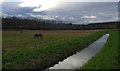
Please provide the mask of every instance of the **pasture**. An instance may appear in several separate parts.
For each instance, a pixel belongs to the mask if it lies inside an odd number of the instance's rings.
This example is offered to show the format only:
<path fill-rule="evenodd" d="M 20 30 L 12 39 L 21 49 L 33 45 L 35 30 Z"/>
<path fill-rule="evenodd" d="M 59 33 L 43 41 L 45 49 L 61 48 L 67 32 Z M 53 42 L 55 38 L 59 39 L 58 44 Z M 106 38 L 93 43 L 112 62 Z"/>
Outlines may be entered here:
<path fill-rule="evenodd" d="M 49 67 L 54 65 L 55 64 L 59 61 L 61 61 L 71 55 L 77 52 L 86 47 L 94 41 L 96 40 L 103 35 L 103 31 L 99 30 L 83 30 L 85 31 L 77 30 L 62 30 L 50 31 L 32 30 L 3 30 L 3 35 L 2 33 L 3 38 L 2 42 L 3 64 L 3 69 L 39 69 L 41 70 Z M 38 39 L 34 39 L 34 34 L 36 34 L 37 33 L 41 33 L 43 36 L 43 38 Z"/>

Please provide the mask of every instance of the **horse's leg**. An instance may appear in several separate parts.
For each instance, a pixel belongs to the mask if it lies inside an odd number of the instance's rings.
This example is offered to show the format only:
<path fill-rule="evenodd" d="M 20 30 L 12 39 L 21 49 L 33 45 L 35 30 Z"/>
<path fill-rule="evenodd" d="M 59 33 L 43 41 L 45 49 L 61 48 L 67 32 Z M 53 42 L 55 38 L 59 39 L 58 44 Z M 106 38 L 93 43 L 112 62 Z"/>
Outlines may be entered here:
<path fill-rule="evenodd" d="M 37 35 L 35 33 L 34 37 L 35 39 Z"/>
<path fill-rule="evenodd" d="M 34 34 L 34 38 L 37 38 L 35 36 Z"/>
<path fill-rule="evenodd" d="M 38 38 L 39 38 L 38 34 L 37 37 Z"/>
<path fill-rule="evenodd" d="M 35 39 L 35 34 L 34 37 Z"/>

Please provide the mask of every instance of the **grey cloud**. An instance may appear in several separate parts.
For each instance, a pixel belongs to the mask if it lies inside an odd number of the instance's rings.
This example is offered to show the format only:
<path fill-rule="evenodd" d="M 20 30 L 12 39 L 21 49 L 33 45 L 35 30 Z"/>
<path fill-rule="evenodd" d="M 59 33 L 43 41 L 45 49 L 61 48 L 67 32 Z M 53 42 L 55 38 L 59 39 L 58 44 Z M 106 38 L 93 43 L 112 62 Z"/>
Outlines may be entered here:
<path fill-rule="evenodd" d="M 50 10 L 46 11 L 37 12 L 33 12 L 34 6 L 33 8 L 29 7 L 24 7 L 26 8 L 20 7 L 17 5 L 21 2 L 12 3 L 8 2 L 10 3 L 4 3 L 3 6 L 3 13 L 10 15 L 17 15 L 17 13 L 20 17 L 20 14 L 25 16 L 29 17 L 31 16 L 26 14 L 30 13 L 35 16 L 33 17 L 40 17 L 40 16 L 53 19 L 61 20 L 70 22 L 75 23 L 82 23 L 91 22 L 95 22 L 110 21 L 117 20 L 118 11 L 118 7 L 117 2 L 65 2 L 60 4 L 56 7 Z M 58 16 L 57 18 L 55 17 Z"/>
<path fill-rule="evenodd" d="M 33 11 L 34 7 L 27 7 L 21 8 L 23 7 L 17 6 L 22 2 L 3 2 L 2 7 L 2 12 L 7 14 L 12 15 L 19 14 L 26 15 L 26 13 L 31 13 L 36 14 L 45 15 L 47 14 L 43 11 L 38 13 L 34 12 Z"/>

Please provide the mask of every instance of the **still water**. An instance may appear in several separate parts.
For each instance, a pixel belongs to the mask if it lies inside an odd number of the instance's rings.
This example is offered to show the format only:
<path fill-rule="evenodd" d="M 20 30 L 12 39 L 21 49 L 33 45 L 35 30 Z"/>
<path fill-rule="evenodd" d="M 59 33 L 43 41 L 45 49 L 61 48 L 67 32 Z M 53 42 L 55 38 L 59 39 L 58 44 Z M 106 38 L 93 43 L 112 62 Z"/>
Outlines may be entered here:
<path fill-rule="evenodd" d="M 94 55 L 95 57 L 95 54 L 99 52 L 104 45 L 106 43 L 109 36 L 109 34 L 106 34 L 104 35 L 100 38 L 87 47 L 73 55 L 65 59 L 57 64 L 56 63 L 53 67 L 47 68 L 50 69 L 80 69 L 80 67 L 82 67 L 86 62 L 87 64 L 87 61 L 93 57 Z"/>

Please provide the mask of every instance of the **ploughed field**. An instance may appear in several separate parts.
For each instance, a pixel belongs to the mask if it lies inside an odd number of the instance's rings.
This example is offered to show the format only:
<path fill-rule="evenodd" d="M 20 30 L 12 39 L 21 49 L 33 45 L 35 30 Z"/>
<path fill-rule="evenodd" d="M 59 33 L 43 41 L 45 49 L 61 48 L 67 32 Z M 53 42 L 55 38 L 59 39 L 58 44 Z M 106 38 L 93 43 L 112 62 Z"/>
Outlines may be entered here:
<path fill-rule="evenodd" d="M 71 55 L 77 52 L 86 47 L 94 41 L 101 37 L 102 36 L 104 31 L 102 30 L 67 30 L 45 31 L 39 30 L 3 30 L 2 38 L 2 48 L 3 58 L 2 56 L 3 64 L 3 69 L 38 69 L 42 70 L 52 66 L 60 61 L 61 61 Z M 34 38 L 34 34 L 36 34 L 37 33 L 41 33 L 43 36 L 43 38 L 35 39 Z"/>

